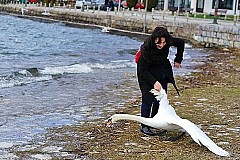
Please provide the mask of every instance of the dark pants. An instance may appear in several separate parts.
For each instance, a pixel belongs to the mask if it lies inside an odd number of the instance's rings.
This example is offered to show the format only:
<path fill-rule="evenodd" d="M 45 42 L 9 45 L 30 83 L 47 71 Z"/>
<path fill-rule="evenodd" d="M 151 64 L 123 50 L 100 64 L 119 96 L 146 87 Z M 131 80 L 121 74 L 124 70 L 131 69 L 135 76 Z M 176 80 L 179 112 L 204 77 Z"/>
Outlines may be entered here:
<path fill-rule="evenodd" d="M 149 91 L 154 88 L 154 87 L 148 84 L 143 84 L 139 86 L 141 87 L 140 88 L 142 93 L 142 99 L 141 112 L 141 116 L 146 118 L 153 117 L 157 114 L 159 107 L 159 101 L 157 101 L 153 94 Z M 166 90 L 167 93 L 167 88 L 168 80 L 166 76 L 163 76 L 160 82 L 162 86 L 162 88 Z M 142 128 L 143 127 L 147 125 L 141 124 Z"/>

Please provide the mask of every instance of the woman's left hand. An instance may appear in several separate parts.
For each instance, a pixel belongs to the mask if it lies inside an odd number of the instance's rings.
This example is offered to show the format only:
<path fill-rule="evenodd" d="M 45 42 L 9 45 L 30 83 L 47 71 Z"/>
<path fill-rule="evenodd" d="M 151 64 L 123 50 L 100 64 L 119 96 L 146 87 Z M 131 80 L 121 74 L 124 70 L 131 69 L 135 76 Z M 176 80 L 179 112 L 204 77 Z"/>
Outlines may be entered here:
<path fill-rule="evenodd" d="M 174 67 L 179 68 L 181 68 L 181 64 L 176 62 L 174 62 Z"/>

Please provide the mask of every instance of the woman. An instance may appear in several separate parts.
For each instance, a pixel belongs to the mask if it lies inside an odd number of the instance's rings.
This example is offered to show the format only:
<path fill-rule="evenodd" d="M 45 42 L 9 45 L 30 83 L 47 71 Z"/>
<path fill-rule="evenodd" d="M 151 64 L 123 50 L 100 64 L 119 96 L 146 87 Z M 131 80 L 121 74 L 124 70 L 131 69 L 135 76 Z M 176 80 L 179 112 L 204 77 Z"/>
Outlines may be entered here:
<path fill-rule="evenodd" d="M 144 42 L 141 47 L 141 55 L 138 61 L 137 66 L 137 71 L 138 81 L 142 95 L 141 116 L 144 117 L 152 117 L 157 114 L 159 106 L 158 102 L 150 91 L 153 88 L 160 91 L 161 87 L 167 91 L 167 84 L 172 83 L 177 91 L 178 93 L 173 75 L 172 67 L 168 58 L 170 45 L 177 47 L 177 52 L 175 56 L 174 63 L 174 67 L 179 68 L 181 67 L 181 62 L 183 58 L 184 47 L 185 43 L 182 39 L 172 37 L 169 33 L 166 28 L 162 27 L 156 27 L 153 32 Z M 152 132 L 148 126 L 141 124 L 141 132 L 148 135 L 156 135 L 156 133 Z"/>

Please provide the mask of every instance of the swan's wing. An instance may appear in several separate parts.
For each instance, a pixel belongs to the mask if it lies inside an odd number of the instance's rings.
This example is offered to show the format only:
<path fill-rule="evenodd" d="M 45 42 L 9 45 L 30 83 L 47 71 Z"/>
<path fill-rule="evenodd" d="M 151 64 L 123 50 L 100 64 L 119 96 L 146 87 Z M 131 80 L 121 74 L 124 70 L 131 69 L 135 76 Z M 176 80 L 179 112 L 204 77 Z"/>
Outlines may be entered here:
<path fill-rule="evenodd" d="M 135 115 L 125 114 L 116 114 L 112 115 L 110 118 L 109 117 L 107 121 L 111 123 L 114 123 L 119 120 L 127 120 L 136 121 L 152 127 L 155 127 L 157 125 L 158 127 L 159 123 L 159 122 L 152 118 L 147 118 Z"/>
<path fill-rule="evenodd" d="M 160 100 L 160 107 L 159 107 L 163 113 L 159 113 L 155 116 L 158 116 L 164 119 L 164 121 L 168 123 L 170 125 L 177 125 L 181 127 L 188 132 L 194 141 L 200 145 L 202 144 L 208 148 L 209 150 L 218 155 L 223 156 L 229 156 L 229 153 L 218 146 L 199 128 L 193 123 L 186 119 L 183 119 L 178 116 L 175 111 L 173 107 L 170 105 L 169 104 L 167 97 L 167 95 L 164 89 L 161 89 L 160 92 L 155 90 L 156 89 L 153 89 L 149 92 L 153 93 L 157 100 Z"/>
<path fill-rule="evenodd" d="M 229 153 L 218 146 L 199 128 L 193 123 L 186 119 L 181 119 L 177 118 L 169 117 L 168 120 L 169 123 L 173 124 L 178 125 L 184 129 L 188 132 L 194 141 L 200 145 L 202 144 L 202 145 L 206 146 L 209 150 L 218 155 L 223 156 L 229 156 Z"/>

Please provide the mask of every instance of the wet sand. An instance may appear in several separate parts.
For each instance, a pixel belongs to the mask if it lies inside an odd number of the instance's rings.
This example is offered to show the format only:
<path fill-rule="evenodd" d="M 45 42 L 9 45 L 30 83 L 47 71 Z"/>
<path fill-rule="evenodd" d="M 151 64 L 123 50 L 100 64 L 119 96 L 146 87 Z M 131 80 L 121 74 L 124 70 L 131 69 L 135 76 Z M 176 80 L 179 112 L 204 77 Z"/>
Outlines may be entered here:
<path fill-rule="evenodd" d="M 206 63 L 196 67 L 202 72 L 193 72 L 191 75 L 183 77 L 176 77 L 177 84 L 180 90 L 179 98 L 171 85 L 168 94 L 170 103 L 175 109 L 178 115 L 191 121 L 196 124 L 215 142 L 221 147 L 231 153 L 231 157 L 220 157 L 215 155 L 205 147 L 199 146 L 194 142 L 190 136 L 186 136 L 175 142 L 164 141 L 165 136 L 157 136 L 151 137 L 143 135 L 139 130 L 141 125 L 137 122 L 129 121 L 120 121 L 115 124 L 113 128 L 106 127 L 106 121 L 108 117 L 115 113 L 126 113 L 139 115 L 140 111 L 140 93 L 135 75 L 126 73 L 127 80 L 122 83 L 111 84 L 104 90 L 100 90 L 92 94 L 91 97 L 96 99 L 107 97 L 112 100 L 104 107 L 114 108 L 112 112 L 103 113 L 105 116 L 101 117 L 95 121 L 82 123 L 82 124 L 49 129 L 48 133 L 40 139 L 35 140 L 29 145 L 22 147 L 14 147 L 13 152 L 22 158 L 34 158 L 53 159 L 128 159 L 142 159 L 146 160 L 151 159 L 155 160 L 168 159 L 176 160 L 177 159 L 187 159 L 191 160 L 200 159 L 219 159 L 230 160 L 239 159 L 240 155 L 240 97 L 240 55 L 239 50 L 232 51 L 216 50 L 211 52 Z M 117 99 L 121 99 L 121 103 L 113 103 Z M 175 133 L 167 133 L 167 137 L 175 135 Z"/>

